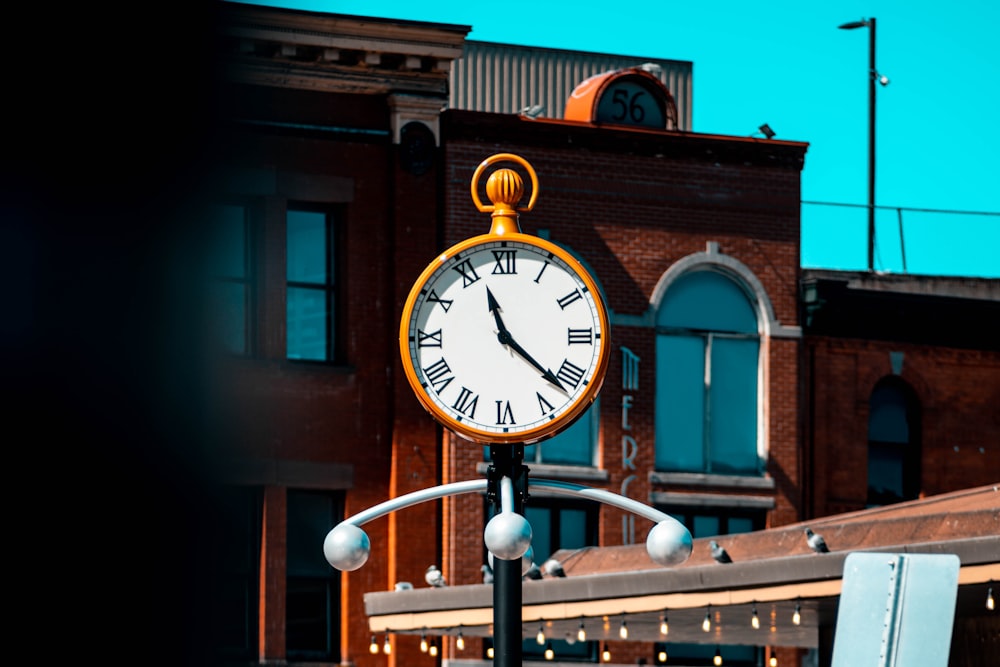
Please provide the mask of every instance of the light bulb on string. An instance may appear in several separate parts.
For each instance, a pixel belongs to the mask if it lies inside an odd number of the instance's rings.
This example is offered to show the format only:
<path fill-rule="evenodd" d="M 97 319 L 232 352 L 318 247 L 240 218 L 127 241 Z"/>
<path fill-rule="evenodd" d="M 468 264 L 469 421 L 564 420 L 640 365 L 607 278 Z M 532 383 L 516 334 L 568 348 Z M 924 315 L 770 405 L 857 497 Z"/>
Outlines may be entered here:
<path fill-rule="evenodd" d="M 669 632 L 669 627 L 667 615 L 665 612 L 661 618 L 661 621 L 659 630 L 661 635 L 667 636 Z"/>
<path fill-rule="evenodd" d="M 462 633 L 460 629 L 457 637 L 456 644 L 458 650 L 463 651 L 465 648 L 465 641 Z"/>
<path fill-rule="evenodd" d="M 383 644 L 382 649 L 383 654 L 390 655 L 392 651 L 389 633 L 387 632 L 385 636 Z"/>
<path fill-rule="evenodd" d="M 551 661 L 554 657 L 554 651 L 551 642 L 547 642 L 544 654 L 546 660 L 550 660 Z"/>
<path fill-rule="evenodd" d="M 666 651 L 661 649 L 657 655 L 657 659 L 659 663 L 664 664 L 667 662 L 668 656 Z"/>
<path fill-rule="evenodd" d="M 544 645 L 546 640 L 546 636 L 545 635 L 543 625 L 542 627 L 541 623 L 536 637 L 536 641 L 538 645 Z"/>
<path fill-rule="evenodd" d="M 800 604 L 796 602 L 795 610 L 792 617 L 792 621 L 794 625 L 798 626 L 801 622 L 801 611 Z"/>
<path fill-rule="evenodd" d="M 619 629 L 619 635 L 621 639 L 628 639 L 628 629 L 624 615 Z"/>
<path fill-rule="evenodd" d="M 379 650 L 375 635 L 372 635 L 369 647 L 369 652 L 372 654 L 377 654 Z"/>
<path fill-rule="evenodd" d="M 494 657 L 494 650 L 493 646 L 488 646 L 487 649 L 486 654 L 487 652 L 487 657 L 492 660 Z"/>
<path fill-rule="evenodd" d="M 993 595 L 992 591 L 992 587 L 989 587 L 987 592 L 986 605 L 987 610 L 993 611 L 995 608 L 995 604 Z"/>
<path fill-rule="evenodd" d="M 715 654 L 713 658 L 713 664 L 717 667 L 721 666 L 723 662 L 720 650 L 721 649 L 717 646 Z"/>
<path fill-rule="evenodd" d="M 583 619 L 581 618 L 577 634 L 577 638 L 580 642 L 586 641 L 586 637 L 587 637 Z"/>
<path fill-rule="evenodd" d="M 611 656 L 607 643 L 605 642 L 603 646 L 602 655 L 602 660 L 606 662 L 610 662 Z"/>
<path fill-rule="evenodd" d="M 432 640 L 429 647 L 429 655 L 434 656 L 438 656 L 438 648 L 436 640 Z"/>
<path fill-rule="evenodd" d="M 777 667 L 778 662 L 776 656 L 772 655 L 771 656 L 769 660 L 769 667 Z"/>
<path fill-rule="evenodd" d="M 702 630 L 706 633 L 710 631 L 711 627 L 711 607 L 709 606 L 702 623 Z"/>
<path fill-rule="evenodd" d="M 422 632 L 421 635 L 420 650 L 423 654 L 428 652 L 428 643 L 426 638 L 426 634 Z"/>
<path fill-rule="evenodd" d="M 760 625 L 760 622 L 756 606 L 754 603 L 752 610 L 751 622 L 751 626 L 755 629 L 759 629 Z"/>

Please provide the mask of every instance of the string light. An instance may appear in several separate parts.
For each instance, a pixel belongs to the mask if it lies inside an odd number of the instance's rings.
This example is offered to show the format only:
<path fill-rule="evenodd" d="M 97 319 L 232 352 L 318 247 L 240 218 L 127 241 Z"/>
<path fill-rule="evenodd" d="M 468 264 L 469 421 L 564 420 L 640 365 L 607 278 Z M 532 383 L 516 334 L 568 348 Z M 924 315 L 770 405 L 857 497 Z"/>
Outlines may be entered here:
<path fill-rule="evenodd" d="M 993 595 L 992 591 L 992 587 L 989 587 L 986 600 L 986 608 L 992 612 L 995 608 L 995 604 Z"/>
<path fill-rule="evenodd" d="M 428 643 L 426 638 L 426 634 L 422 632 L 421 635 L 420 650 L 423 654 L 428 652 Z"/>
<path fill-rule="evenodd" d="M 718 646 L 717 647 L 713 659 L 713 664 L 717 667 L 721 666 L 723 662 L 720 650 Z"/>
<path fill-rule="evenodd" d="M 772 655 L 771 656 L 769 660 L 769 667 L 777 667 L 778 662 L 776 656 Z"/>
<path fill-rule="evenodd" d="M 800 604 L 796 602 L 795 610 L 792 617 L 792 621 L 794 625 L 798 626 L 801 622 L 801 611 Z"/>
<path fill-rule="evenodd" d="M 438 656 L 438 648 L 436 640 L 432 640 L 429 647 L 429 654 L 432 656 Z"/>
<path fill-rule="evenodd" d="M 551 661 L 554 657 L 554 651 L 551 642 L 548 642 L 545 649 L 544 655 L 546 660 L 550 660 Z"/>
<path fill-rule="evenodd" d="M 462 633 L 460 629 L 457 637 L 456 644 L 458 650 L 463 651 L 465 648 L 465 641 Z"/>
<path fill-rule="evenodd" d="M 489 646 L 486 651 L 488 659 L 493 659 L 494 655 L 494 650 L 493 646 Z"/>
<path fill-rule="evenodd" d="M 657 655 L 658 662 L 662 664 L 666 664 L 668 657 L 667 652 L 661 648 Z"/>
<path fill-rule="evenodd" d="M 586 632 L 583 619 L 581 616 L 579 627 L 577 634 L 577 639 L 582 642 L 586 640 Z"/>
<path fill-rule="evenodd" d="M 661 621 L 659 630 L 661 635 L 667 636 L 669 632 L 669 627 L 667 615 L 665 612 L 661 618 Z"/>
<path fill-rule="evenodd" d="M 708 609 L 702 623 L 702 630 L 706 633 L 710 631 L 711 627 L 711 606 L 709 605 Z"/>
<path fill-rule="evenodd" d="M 611 656 L 607 643 L 605 642 L 603 647 L 602 654 L 602 660 L 606 662 L 610 662 Z"/>
<path fill-rule="evenodd" d="M 369 647 L 369 652 L 372 654 L 377 654 L 379 650 L 375 635 L 371 635 L 371 641 Z"/>
<path fill-rule="evenodd" d="M 628 639 L 628 630 L 624 615 L 619 629 L 619 635 L 621 639 Z"/>
<path fill-rule="evenodd" d="M 544 631 L 543 625 L 540 624 L 539 630 L 536 636 L 536 641 L 538 645 L 545 645 L 546 637 Z"/>
<path fill-rule="evenodd" d="M 387 632 L 385 636 L 384 641 L 382 648 L 383 654 L 387 655 L 391 654 L 392 650 L 390 642 L 389 633 Z"/>
<path fill-rule="evenodd" d="M 755 603 L 752 608 L 751 626 L 755 629 L 759 629 L 760 625 L 760 621 Z"/>

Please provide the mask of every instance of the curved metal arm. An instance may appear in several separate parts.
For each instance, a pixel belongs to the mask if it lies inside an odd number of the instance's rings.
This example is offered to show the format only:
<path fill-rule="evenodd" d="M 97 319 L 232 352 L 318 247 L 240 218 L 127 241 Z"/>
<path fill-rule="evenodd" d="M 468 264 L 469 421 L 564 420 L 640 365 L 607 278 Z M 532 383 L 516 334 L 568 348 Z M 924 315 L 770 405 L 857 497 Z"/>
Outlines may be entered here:
<path fill-rule="evenodd" d="M 582 485 L 555 480 L 532 478 L 531 485 L 535 487 L 543 487 L 555 494 L 582 497 L 590 499 L 620 508 L 642 516 L 656 523 L 663 521 L 674 521 L 675 519 L 666 514 L 635 500 L 604 490 L 587 487 Z"/>
<path fill-rule="evenodd" d="M 485 492 L 487 485 L 487 480 L 473 480 L 442 485 L 409 493 L 383 502 L 365 510 L 341 522 L 358 526 L 397 510 L 427 501 L 449 496 L 475 492 Z"/>

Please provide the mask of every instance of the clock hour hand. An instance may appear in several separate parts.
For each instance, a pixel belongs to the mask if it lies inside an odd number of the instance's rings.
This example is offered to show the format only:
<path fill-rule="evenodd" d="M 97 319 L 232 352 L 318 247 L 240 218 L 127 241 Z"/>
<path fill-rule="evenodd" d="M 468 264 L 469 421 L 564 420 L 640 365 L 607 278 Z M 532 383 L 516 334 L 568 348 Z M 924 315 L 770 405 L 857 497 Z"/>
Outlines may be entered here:
<path fill-rule="evenodd" d="M 565 388 L 551 370 L 544 367 L 536 360 L 519 344 L 515 341 L 505 325 L 500 314 L 501 308 L 492 293 L 487 286 L 487 293 L 489 309 L 493 316 L 498 329 L 498 339 L 500 343 L 510 348 L 523 358 L 543 375 L 541 377 L 565 392 Z"/>

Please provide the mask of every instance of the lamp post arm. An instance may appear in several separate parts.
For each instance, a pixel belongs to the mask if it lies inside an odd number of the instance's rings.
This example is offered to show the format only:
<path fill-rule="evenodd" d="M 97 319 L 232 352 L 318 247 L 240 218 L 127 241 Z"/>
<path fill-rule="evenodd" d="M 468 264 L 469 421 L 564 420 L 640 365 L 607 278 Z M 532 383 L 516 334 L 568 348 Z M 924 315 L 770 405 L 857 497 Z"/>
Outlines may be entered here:
<path fill-rule="evenodd" d="M 359 526 L 398 510 L 430 500 L 456 495 L 478 492 L 485 492 L 487 485 L 486 479 L 459 482 L 441 485 L 413 492 L 388 500 L 358 513 L 341 523 Z"/>

